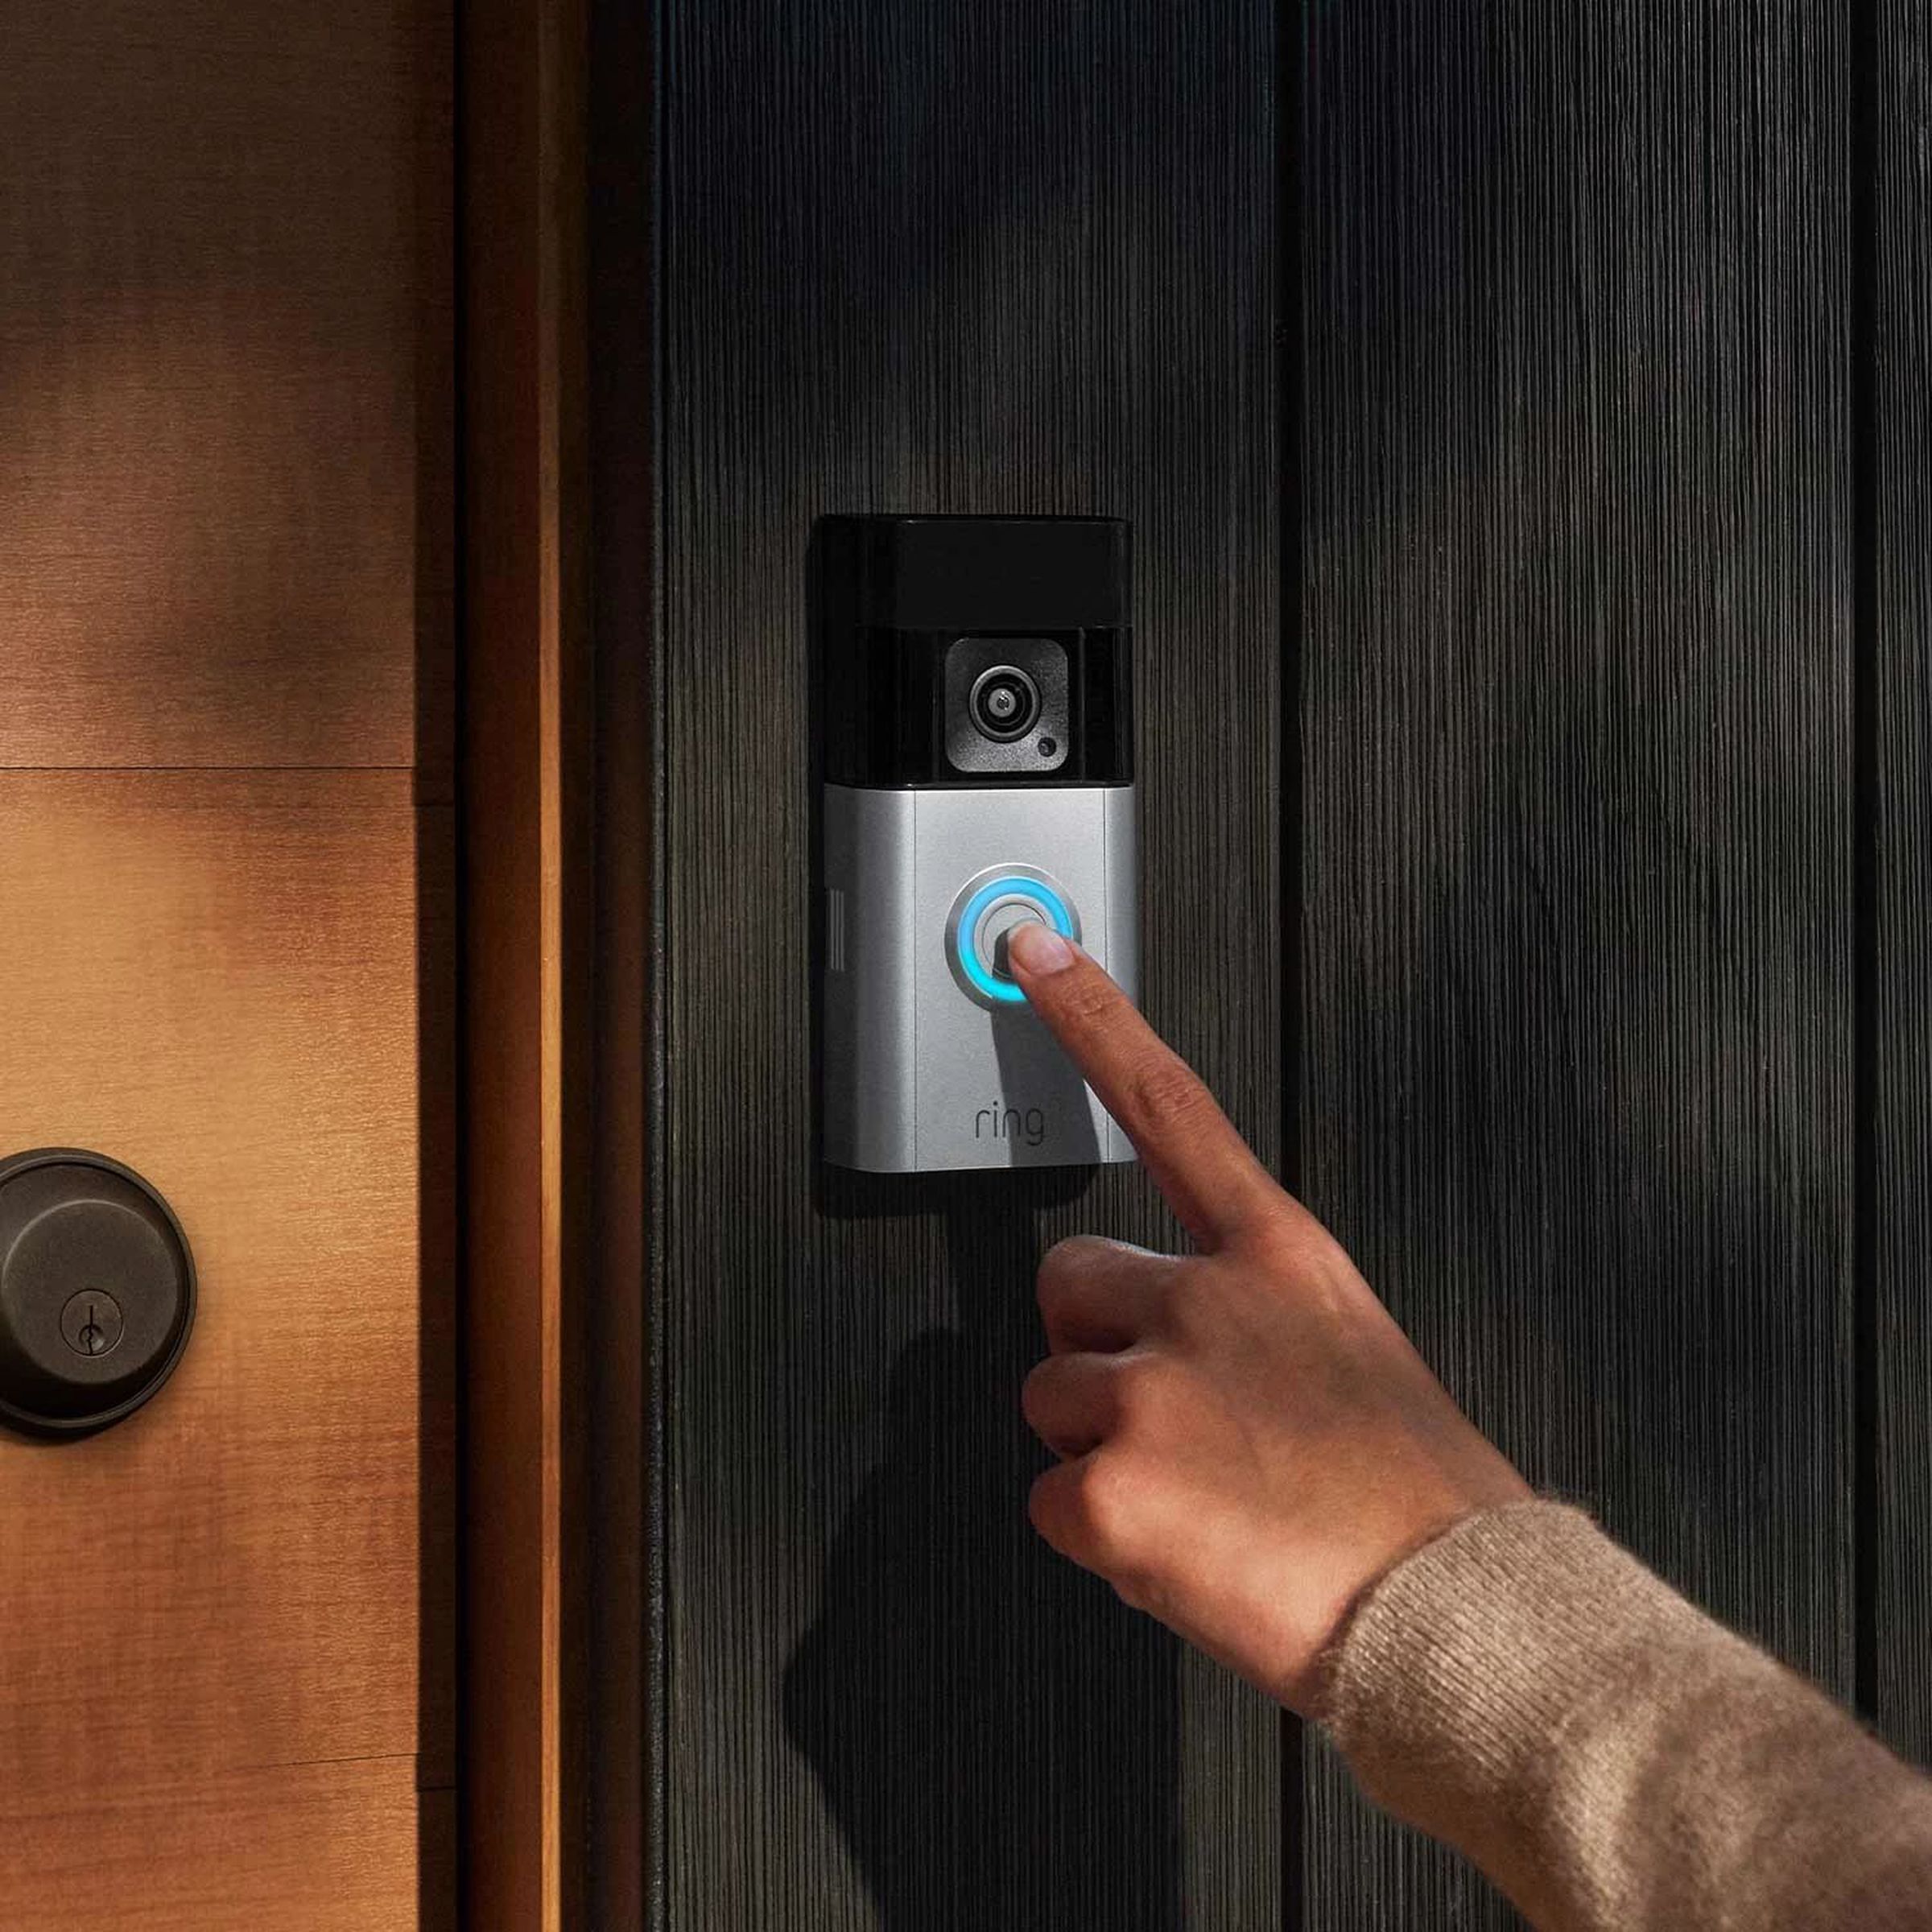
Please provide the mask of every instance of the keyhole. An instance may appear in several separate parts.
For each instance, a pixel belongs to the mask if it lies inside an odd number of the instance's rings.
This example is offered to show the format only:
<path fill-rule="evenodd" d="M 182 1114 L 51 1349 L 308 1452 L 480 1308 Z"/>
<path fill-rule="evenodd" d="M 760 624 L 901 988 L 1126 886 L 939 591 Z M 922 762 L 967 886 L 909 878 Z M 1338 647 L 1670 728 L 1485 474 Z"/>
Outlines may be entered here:
<path fill-rule="evenodd" d="M 122 1340 L 125 1321 L 122 1308 L 114 1298 L 101 1290 L 81 1290 L 70 1298 L 61 1311 L 60 1328 L 64 1338 L 72 1351 L 90 1359 L 111 1353 Z"/>

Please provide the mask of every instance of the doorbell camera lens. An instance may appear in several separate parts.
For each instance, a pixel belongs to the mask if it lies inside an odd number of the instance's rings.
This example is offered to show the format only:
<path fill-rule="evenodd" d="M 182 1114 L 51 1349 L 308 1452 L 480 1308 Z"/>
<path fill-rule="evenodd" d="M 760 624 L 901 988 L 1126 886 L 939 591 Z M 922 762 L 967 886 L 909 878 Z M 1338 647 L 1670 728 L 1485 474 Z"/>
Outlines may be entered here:
<path fill-rule="evenodd" d="M 950 772 L 985 780 L 999 774 L 1046 783 L 1058 782 L 1072 726 L 1071 663 L 1067 640 L 1044 635 L 967 635 L 956 638 L 944 647 L 943 666 L 935 696 L 940 708 L 944 753 Z M 1041 749 L 1042 738 L 1055 745 L 1052 752 Z"/>
<path fill-rule="evenodd" d="M 1037 684 L 1026 671 L 1013 665 L 1002 665 L 989 667 L 975 680 L 969 698 L 969 711 L 976 728 L 987 738 L 1004 744 L 1026 735 L 1032 728 L 1040 712 L 1040 697 Z"/>

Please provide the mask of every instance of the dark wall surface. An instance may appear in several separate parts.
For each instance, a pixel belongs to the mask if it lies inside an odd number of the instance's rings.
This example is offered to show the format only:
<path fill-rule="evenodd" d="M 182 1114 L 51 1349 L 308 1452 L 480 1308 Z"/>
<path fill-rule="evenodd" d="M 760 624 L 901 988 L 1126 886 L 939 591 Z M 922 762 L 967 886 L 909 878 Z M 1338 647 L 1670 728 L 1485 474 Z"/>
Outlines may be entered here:
<path fill-rule="evenodd" d="M 1579 1500 L 1673 1583 L 1843 1695 L 1852 1686 L 1852 495 L 1847 397 L 1850 186 L 1843 138 L 1850 85 L 1843 8 L 1803 0 L 1631 7 L 1368 2 L 1311 10 L 1300 66 L 1304 1051 L 1301 1064 L 1302 1184 L 1448 1385 L 1536 1484 Z M 1311 1744 L 1303 1923 L 1323 1928 L 1505 1922 L 1461 1866 L 1368 1810 L 1324 1748 Z"/>
<path fill-rule="evenodd" d="M 1536 1482 L 1584 1502 L 1662 1574 L 1926 1753 L 1932 1746 L 1926 1625 L 1932 1331 L 1925 1283 L 1926 984 L 1926 28 L 1904 0 L 1587 4 L 1090 4 L 665 0 L 657 24 L 658 856 L 654 1560 L 661 1604 L 651 1875 L 667 1927 L 1142 1928 L 1507 1924 L 1509 1910 L 1463 1864 L 1368 1810 L 1327 1752 L 1038 1545 L 1023 1509 L 1038 1452 L 1018 1418 L 1018 1384 L 1041 1348 L 1030 1277 L 1045 1246 L 1079 1228 L 1171 1245 L 1178 1231 L 1138 1172 L 878 1181 L 814 1174 L 810 1151 L 805 543 L 817 514 L 869 510 L 1096 512 L 1135 522 L 1146 996 L 1152 1017 L 1352 1250 L 1450 1387 Z"/>
<path fill-rule="evenodd" d="M 808 1066 L 806 547 L 811 520 L 828 511 L 1051 512 L 1124 515 L 1134 523 L 1147 1001 L 1267 1154 L 1279 1137 L 1279 644 L 1272 10 L 1142 0 L 1110 6 L 675 0 L 661 10 L 658 84 L 663 1112 L 658 1197 L 664 1806 L 654 1834 L 667 1926 L 919 1931 L 1269 1925 L 1279 1916 L 1278 1715 L 1045 1549 L 1026 1520 L 1027 1486 L 1044 1461 L 1019 1416 L 1019 1384 L 1042 1350 L 1031 1278 L 1045 1246 L 1083 1228 L 1170 1245 L 1177 1230 L 1138 1170 L 898 1181 L 814 1176 Z"/>
<path fill-rule="evenodd" d="M 1926 1259 L 1932 1248 L 1932 703 L 1925 673 L 1932 625 L 1932 23 L 1919 0 L 1879 0 L 1872 14 L 1860 104 L 1860 172 L 1868 199 L 1860 225 L 1866 382 L 1860 393 L 1867 506 L 1860 524 L 1861 606 L 1867 617 L 1858 766 L 1866 778 L 1860 874 L 1870 911 L 1858 1010 L 1871 1107 L 1864 1121 L 1861 1249 L 1872 1299 L 1872 1400 L 1877 1426 L 1868 1476 L 1874 1589 L 1864 1657 L 1866 1700 L 1885 1735 L 1920 1763 L 1932 1763 L 1932 1298 Z"/>

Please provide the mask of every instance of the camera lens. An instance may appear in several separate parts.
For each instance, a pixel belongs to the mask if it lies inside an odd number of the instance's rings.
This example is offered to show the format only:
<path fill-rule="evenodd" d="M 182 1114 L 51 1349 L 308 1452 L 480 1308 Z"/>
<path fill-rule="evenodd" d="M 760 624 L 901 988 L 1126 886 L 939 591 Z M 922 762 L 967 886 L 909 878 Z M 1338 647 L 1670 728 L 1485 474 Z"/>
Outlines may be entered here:
<path fill-rule="evenodd" d="M 993 666 L 980 674 L 972 687 L 968 708 L 975 728 L 987 738 L 1003 743 L 1024 736 L 1032 727 L 1040 712 L 1040 696 L 1034 681 L 1026 672 L 1013 666 Z"/>

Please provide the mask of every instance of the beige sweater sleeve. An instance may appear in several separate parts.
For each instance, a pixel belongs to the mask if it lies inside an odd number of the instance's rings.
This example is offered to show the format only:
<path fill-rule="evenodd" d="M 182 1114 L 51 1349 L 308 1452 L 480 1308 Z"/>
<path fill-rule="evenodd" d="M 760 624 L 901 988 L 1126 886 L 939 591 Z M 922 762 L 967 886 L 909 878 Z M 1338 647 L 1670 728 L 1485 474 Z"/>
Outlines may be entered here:
<path fill-rule="evenodd" d="M 1902 1764 L 1815 1689 L 1695 1609 L 1572 1508 L 1538 1501 L 1476 1515 L 1398 1563 L 1362 1597 L 1327 1661 L 1320 1713 L 1372 1798 L 1473 1858 L 1544 1932 L 1645 1928 L 1932 1928 L 1932 1783 Z"/>

